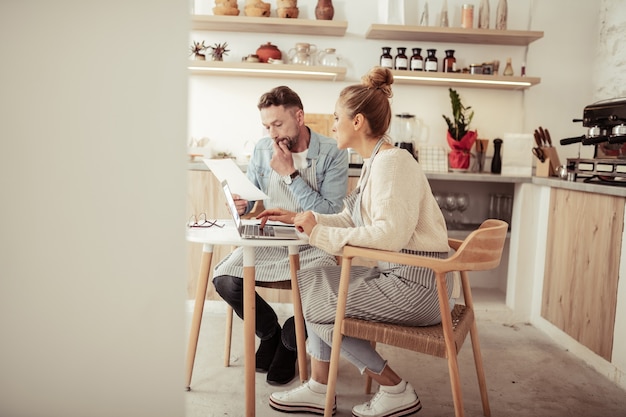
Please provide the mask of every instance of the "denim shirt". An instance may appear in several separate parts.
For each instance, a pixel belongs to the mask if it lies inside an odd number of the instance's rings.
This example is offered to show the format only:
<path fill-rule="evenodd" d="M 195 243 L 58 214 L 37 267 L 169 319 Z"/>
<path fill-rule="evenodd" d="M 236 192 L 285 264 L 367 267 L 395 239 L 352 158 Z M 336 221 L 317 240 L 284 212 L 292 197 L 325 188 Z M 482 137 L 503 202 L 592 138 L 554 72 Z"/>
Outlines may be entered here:
<path fill-rule="evenodd" d="M 343 205 L 343 200 L 346 196 L 348 179 L 348 151 L 338 149 L 335 140 L 319 134 L 309 129 L 310 133 L 310 141 L 306 159 L 308 168 L 315 164 L 317 186 L 318 192 L 300 176 L 295 178 L 289 188 L 299 203 L 303 210 L 311 210 L 319 213 L 330 214 L 341 212 Z M 247 177 L 260 189 L 267 194 L 268 190 L 268 184 L 272 170 L 270 163 L 273 153 L 273 140 L 269 137 L 265 137 L 257 143 L 247 169 Z M 273 207 L 270 200 L 265 200 L 263 205 L 267 208 Z M 248 205 L 246 212 L 250 211 L 254 204 L 252 200 Z"/>

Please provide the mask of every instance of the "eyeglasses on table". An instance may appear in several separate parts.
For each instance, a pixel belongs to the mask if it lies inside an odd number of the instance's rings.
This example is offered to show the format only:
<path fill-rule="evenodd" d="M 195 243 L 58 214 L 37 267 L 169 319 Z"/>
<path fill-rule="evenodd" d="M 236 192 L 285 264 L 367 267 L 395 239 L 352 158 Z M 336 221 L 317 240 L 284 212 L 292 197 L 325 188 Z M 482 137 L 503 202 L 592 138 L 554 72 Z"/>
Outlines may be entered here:
<path fill-rule="evenodd" d="M 192 215 L 189 219 L 187 223 L 187 228 L 209 228 L 215 226 L 221 228 L 225 225 L 223 224 L 218 224 L 216 220 L 211 220 L 207 219 L 206 213 L 201 213 L 198 215 Z"/>

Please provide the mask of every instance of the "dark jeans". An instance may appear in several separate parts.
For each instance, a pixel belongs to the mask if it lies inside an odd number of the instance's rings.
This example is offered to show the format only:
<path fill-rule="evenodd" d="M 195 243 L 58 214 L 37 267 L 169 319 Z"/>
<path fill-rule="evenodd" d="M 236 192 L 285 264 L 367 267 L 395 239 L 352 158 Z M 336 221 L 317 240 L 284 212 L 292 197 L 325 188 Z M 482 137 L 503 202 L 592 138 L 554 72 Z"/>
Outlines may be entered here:
<path fill-rule="evenodd" d="M 238 316 L 243 319 L 243 278 L 226 275 L 222 275 L 213 278 L 213 283 L 218 293 L 233 309 Z M 271 306 L 255 292 L 255 309 L 256 313 L 255 322 L 256 326 L 255 333 L 262 340 L 266 340 L 272 337 L 279 327 L 277 315 Z"/>

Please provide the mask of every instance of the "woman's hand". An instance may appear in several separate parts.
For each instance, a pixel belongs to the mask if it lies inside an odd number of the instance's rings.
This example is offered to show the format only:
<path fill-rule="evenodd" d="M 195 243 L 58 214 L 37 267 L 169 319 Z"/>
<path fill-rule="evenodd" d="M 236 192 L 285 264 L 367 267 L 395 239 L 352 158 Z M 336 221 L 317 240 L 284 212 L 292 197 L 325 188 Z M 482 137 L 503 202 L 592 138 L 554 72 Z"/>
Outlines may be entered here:
<path fill-rule="evenodd" d="M 307 211 L 300 213 L 296 214 L 294 221 L 294 224 L 299 232 L 303 232 L 309 237 L 314 227 L 318 224 L 312 211 Z"/>
<path fill-rule="evenodd" d="M 294 224 L 294 218 L 297 213 L 286 210 L 277 208 L 273 208 L 271 209 L 266 209 L 260 213 L 255 217 L 262 220 L 260 226 L 262 229 L 268 220 L 279 221 L 288 224 Z"/>

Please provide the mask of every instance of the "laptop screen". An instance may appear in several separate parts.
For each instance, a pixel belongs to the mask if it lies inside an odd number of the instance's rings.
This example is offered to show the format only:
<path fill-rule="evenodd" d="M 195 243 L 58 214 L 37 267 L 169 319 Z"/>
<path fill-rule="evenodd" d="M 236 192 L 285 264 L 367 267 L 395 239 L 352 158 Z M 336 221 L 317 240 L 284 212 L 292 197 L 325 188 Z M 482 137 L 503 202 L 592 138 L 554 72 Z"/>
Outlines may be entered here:
<path fill-rule="evenodd" d="M 225 179 L 222 183 L 223 190 L 226 198 L 229 209 L 235 224 L 236 228 L 239 229 L 242 223 L 241 219 L 239 215 L 230 189 L 226 180 Z"/>

